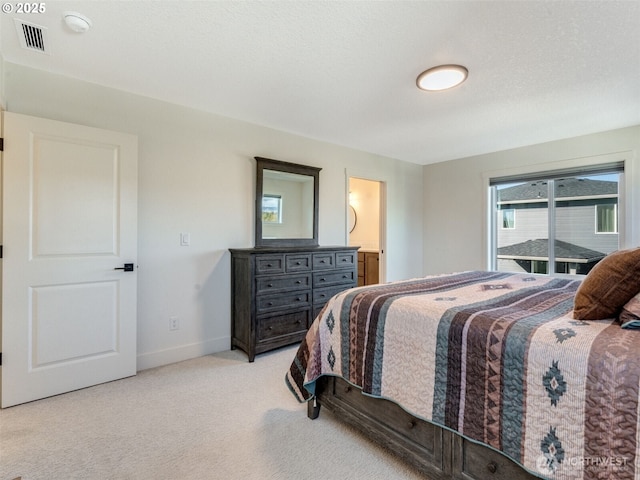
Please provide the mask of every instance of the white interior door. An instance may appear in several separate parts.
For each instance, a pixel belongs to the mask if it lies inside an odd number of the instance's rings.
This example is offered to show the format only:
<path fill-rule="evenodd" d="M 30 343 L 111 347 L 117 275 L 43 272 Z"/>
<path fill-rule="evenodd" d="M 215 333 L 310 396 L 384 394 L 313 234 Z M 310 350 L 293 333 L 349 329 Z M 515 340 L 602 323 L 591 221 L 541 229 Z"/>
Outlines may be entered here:
<path fill-rule="evenodd" d="M 6 407 L 133 375 L 136 371 L 137 136 L 4 112 L 3 197 L 2 326 L 1 407 Z M 121 270 L 126 262 L 134 265 L 133 271 Z"/>

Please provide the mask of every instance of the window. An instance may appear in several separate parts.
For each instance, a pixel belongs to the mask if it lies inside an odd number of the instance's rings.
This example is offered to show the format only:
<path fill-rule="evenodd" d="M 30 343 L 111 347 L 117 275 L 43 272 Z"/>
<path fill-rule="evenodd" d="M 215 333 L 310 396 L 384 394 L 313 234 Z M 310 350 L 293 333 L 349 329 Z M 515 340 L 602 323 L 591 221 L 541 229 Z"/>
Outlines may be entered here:
<path fill-rule="evenodd" d="M 515 229 L 515 209 L 505 209 L 501 210 L 502 214 L 502 229 Z"/>
<path fill-rule="evenodd" d="M 264 194 L 262 202 L 262 221 L 265 223 L 275 223 L 279 224 L 282 223 L 282 197 L 279 195 Z"/>
<path fill-rule="evenodd" d="M 548 262 L 546 261 L 541 261 L 537 260 L 532 262 L 532 268 L 531 273 L 547 274 L 548 272 Z"/>
<path fill-rule="evenodd" d="M 491 216 L 491 265 L 493 270 L 550 274 L 561 273 L 586 275 L 598 262 L 608 254 L 619 249 L 618 221 L 619 188 L 623 172 L 623 162 L 576 171 L 548 172 L 519 177 L 495 178 L 490 180 Z M 519 221 L 516 230 L 516 215 Z"/>
<path fill-rule="evenodd" d="M 595 205 L 596 213 L 596 233 L 618 233 L 617 224 L 617 204 L 603 204 L 601 205 Z"/>

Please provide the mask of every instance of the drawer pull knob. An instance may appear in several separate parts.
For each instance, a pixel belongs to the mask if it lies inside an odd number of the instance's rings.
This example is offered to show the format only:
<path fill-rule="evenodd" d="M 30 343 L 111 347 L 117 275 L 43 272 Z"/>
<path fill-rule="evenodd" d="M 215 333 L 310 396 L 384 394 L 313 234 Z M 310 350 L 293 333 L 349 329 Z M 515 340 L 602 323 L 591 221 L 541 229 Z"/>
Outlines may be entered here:
<path fill-rule="evenodd" d="M 273 306 L 273 302 L 268 302 L 268 306 Z"/>
<path fill-rule="evenodd" d="M 272 265 L 270 262 L 268 265 L 267 263 L 267 267 L 272 267 Z"/>
<path fill-rule="evenodd" d="M 273 287 L 273 284 L 269 284 L 267 285 L 269 288 Z"/>
<path fill-rule="evenodd" d="M 323 282 L 327 280 L 325 278 L 321 278 L 320 281 Z"/>
<path fill-rule="evenodd" d="M 347 386 L 347 388 L 346 386 L 344 390 L 345 392 L 346 393 L 347 393 L 351 392 L 352 388 L 351 386 Z"/>
<path fill-rule="evenodd" d="M 301 324 L 301 320 L 297 320 L 296 323 L 297 324 Z"/>
<path fill-rule="evenodd" d="M 301 301 L 302 300 L 301 297 L 297 297 L 296 300 L 297 301 Z"/>
<path fill-rule="evenodd" d="M 408 429 L 412 429 L 416 426 L 416 422 L 412 420 L 408 422 L 407 427 Z"/>
<path fill-rule="evenodd" d="M 345 279 L 349 278 L 348 275 L 343 275 L 344 280 Z"/>
<path fill-rule="evenodd" d="M 301 265 L 301 263 L 302 262 L 298 261 L 297 260 L 296 265 Z"/>
<path fill-rule="evenodd" d="M 321 263 L 326 263 L 326 261 L 325 260 L 321 260 Z"/>
<path fill-rule="evenodd" d="M 498 465 L 494 462 L 492 461 L 487 464 L 487 470 L 491 473 L 496 473 L 498 469 Z"/>
<path fill-rule="evenodd" d="M 272 328 L 274 327 L 270 326 L 266 329 L 270 331 L 274 329 Z"/>
<path fill-rule="evenodd" d="M 295 284 L 299 284 L 303 283 L 299 280 L 295 282 L 297 283 Z"/>

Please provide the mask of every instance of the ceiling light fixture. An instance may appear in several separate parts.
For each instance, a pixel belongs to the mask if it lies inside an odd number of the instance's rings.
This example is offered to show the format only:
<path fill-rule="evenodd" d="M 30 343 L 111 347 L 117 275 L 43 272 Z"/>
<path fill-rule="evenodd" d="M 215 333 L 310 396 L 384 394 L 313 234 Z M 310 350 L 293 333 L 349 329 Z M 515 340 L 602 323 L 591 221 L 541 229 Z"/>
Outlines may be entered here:
<path fill-rule="evenodd" d="M 456 86 L 465 81 L 468 75 L 468 70 L 464 66 L 456 65 L 441 65 L 429 69 L 423 72 L 417 77 L 416 83 L 419 89 L 430 91 L 436 91 L 445 90 Z"/>
<path fill-rule="evenodd" d="M 79 13 L 75 12 L 68 11 L 63 13 L 63 18 L 67 26 L 73 31 L 77 33 L 83 33 L 89 30 L 92 25 L 91 20 L 85 16 Z"/>

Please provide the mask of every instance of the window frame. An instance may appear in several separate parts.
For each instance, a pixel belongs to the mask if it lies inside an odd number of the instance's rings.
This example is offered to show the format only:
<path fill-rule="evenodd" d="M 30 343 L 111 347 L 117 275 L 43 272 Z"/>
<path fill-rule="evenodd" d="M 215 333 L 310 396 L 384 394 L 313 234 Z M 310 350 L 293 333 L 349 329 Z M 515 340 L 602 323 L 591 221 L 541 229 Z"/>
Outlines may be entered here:
<path fill-rule="evenodd" d="M 483 257 L 485 268 L 491 271 L 497 271 L 497 242 L 498 222 L 496 189 L 492 188 L 496 179 L 506 183 L 518 181 L 538 180 L 548 174 L 552 174 L 557 178 L 565 176 L 587 176 L 614 170 L 620 173 L 618 185 L 618 240 L 619 249 L 630 248 L 629 242 L 636 236 L 640 239 L 640 234 L 634 235 L 639 226 L 628 212 L 632 211 L 633 198 L 625 194 L 633 188 L 633 179 L 640 176 L 640 170 L 634 168 L 635 155 L 633 151 L 621 151 L 615 153 L 523 165 L 519 167 L 485 171 L 481 174 L 485 195 L 483 206 Z M 572 274 L 559 274 L 554 272 L 555 264 L 548 275 L 576 277 Z M 518 158 L 509 160 L 517 162 Z M 549 252 L 551 258 L 554 252 Z M 552 251 L 554 242 L 550 242 L 552 247 Z"/>

